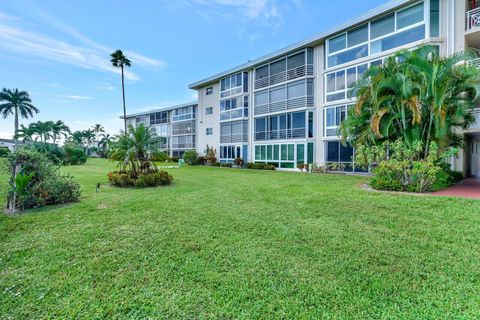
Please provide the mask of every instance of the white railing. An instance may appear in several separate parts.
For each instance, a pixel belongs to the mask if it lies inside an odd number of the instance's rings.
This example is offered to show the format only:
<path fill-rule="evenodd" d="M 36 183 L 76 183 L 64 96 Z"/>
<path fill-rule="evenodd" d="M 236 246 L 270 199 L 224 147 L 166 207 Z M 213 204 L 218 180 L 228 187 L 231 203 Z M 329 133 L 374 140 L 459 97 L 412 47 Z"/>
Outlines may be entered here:
<path fill-rule="evenodd" d="M 255 90 L 266 87 L 287 81 L 307 76 L 313 76 L 313 66 L 314 65 L 310 64 L 305 65 L 294 68 L 260 79 L 255 80 Z"/>
<path fill-rule="evenodd" d="M 474 66 L 478 68 L 480 68 L 480 58 L 477 58 L 467 61 L 467 64 L 470 66 Z"/>
<path fill-rule="evenodd" d="M 195 143 L 172 143 L 172 149 L 191 149 L 195 148 Z"/>
<path fill-rule="evenodd" d="M 475 122 L 471 125 L 469 129 L 479 129 L 480 127 L 480 108 L 478 108 L 471 111 L 475 118 Z"/>
<path fill-rule="evenodd" d="M 296 128 L 292 129 L 287 129 L 273 130 L 257 132 L 255 134 L 255 141 L 275 140 L 290 139 L 301 138 L 305 138 L 306 136 L 306 128 Z"/>
<path fill-rule="evenodd" d="M 239 133 L 241 134 L 237 134 L 223 135 L 220 137 L 221 143 L 236 143 L 247 142 L 248 140 L 248 134 L 246 133 Z"/>
<path fill-rule="evenodd" d="M 480 28 L 480 8 L 476 8 L 476 9 L 471 10 L 466 13 L 466 30 L 468 31 Z"/>
<path fill-rule="evenodd" d="M 254 115 L 259 115 L 296 109 L 300 108 L 313 107 L 314 105 L 314 96 L 305 96 L 276 102 L 268 103 L 270 104 L 259 105 L 254 107 Z"/>

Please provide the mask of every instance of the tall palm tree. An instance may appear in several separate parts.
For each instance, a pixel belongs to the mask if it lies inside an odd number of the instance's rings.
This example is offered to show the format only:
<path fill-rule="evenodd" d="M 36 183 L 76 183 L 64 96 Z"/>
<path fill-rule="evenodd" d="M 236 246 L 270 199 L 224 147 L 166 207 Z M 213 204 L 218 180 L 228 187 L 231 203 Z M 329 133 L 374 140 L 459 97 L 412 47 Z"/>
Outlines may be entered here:
<path fill-rule="evenodd" d="M 96 135 L 97 142 L 98 140 L 99 142 L 100 134 L 105 132 L 104 127 L 100 124 L 96 123 L 98 124 L 93 125 L 91 129 Z"/>
<path fill-rule="evenodd" d="M 90 146 L 93 141 L 95 141 L 96 136 L 93 130 L 88 129 L 83 131 L 82 130 L 83 138 L 84 143 L 85 141 L 86 147 L 86 153 L 88 156 Z"/>
<path fill-rule="evenodd" d="M 19 115 L 23 118 L 33 117 L 33 113 L 38 113 L 39 109 L 32 105 L 32 101 L 29 95 L 26 91 L 20 91 L 17 89 L 8 89 L 4 88 L 0 93 L 0 113 L 2 114 L 3 118 L 7 118 L 7 116 L 13 114 L 14 116 L 14 149 L 17 145 L 17 138 L 16 138 L 19 125 Z"/>
<path fill-rule="evenodd" d="M 112 143 L 113 139 L 110 135 L 111 134 L 103 134 L 102 133 L 101 138 L 98 144 L 98 148 L 102 151 L 103 156 L 106 157 L 108 152 L 109 145 Z"/>
<path fill-rule="evenodd" d="M 52 124 L 51 131 L 51 136 L 53 140 L 53 143 L 56 144 L 56 141 L 62 137 L 67 138 L 69 133 L 70 133 L 70 128 L 61 120 L 59 120 Z"/>
<path fill-rule="evenodd" d="M 29 142 L 34 141 L 34 137 L 36 134 L 35 128 L 30 124 L 28 126 L 24 126 L 22 123 L 17 131 L 16 137 L 22 139 L 22 141 L 26 142 L 29 141 Z"/>
<path fill-rule="evenodd" d="M 72 142 L 76 144 L 81 147 L 83 147 L 84 139 L 84 135 L 82 131 L 73 131 L 68 138 L 68 141 Z"/>
<path fill-rule="evenodd" d="M 38 121 L 31 124 L 31 125 L 36 135 L 40 138 L 40 142 L 43 143 L 48 143 L 49 139 L 52 138 L 52 130 L 54 123 L 53 121 L 44 121 L 46 122 L 40 121 Z"/>
<path fill-rule="evenodd" d="M 115 52 L 111 54 L 111 62 L 113 66 L 114 67 L 119 68 L 121 69 L 122 91 L 123 103 L 124 125 L 124 131 L 126 134 L 127 130 L 126 108 L 125 101 L 124 76 L 124 68 L 127 67 L 131 67 L 131 61 L 125 56 L 121 50 L 116 50 Z"/>

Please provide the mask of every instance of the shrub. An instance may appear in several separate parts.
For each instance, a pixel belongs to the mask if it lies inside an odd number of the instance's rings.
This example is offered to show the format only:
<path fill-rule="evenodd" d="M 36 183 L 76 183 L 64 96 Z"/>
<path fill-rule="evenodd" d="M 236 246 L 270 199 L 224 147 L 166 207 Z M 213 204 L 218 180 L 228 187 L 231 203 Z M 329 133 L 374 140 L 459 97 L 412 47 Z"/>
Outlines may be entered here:
<path fill-rule="evenodd" d="M 66 155 L 64 149 L 54 144 L 48 143 L 34 142 L 25 146 L 26 148 L 30 148 L 39 152 L 47 156 L 47 158 L 55 164 L 63 164 L 65 160 Z"/>
<path fill-rule="evenodd" d="M 164 152 L 160 151 L 156 151 L 158 152 L 153 152 L 151 156 L 151 160 L 157 162 L 164 162 L 168 160 L 169 160 L 169 156 Z"/>
<path fill-rule="evenodd" d="M 254 169 L 255 163 L 252 162 L 248 162 L 246 167 L 249 169 Z"/>
<path fill-rule="evenodd" d="M 21 148 L 9 155 L 7 162 L 7 173 L 10 175 L 14 167 L 21 167 L 21 175 L 31 175 L 31 179 L 27 185 L 23 187 L 23 191 L 19 193 L 17 191 L 16 207 L 22 210 L 50 205 L 67 203 L 79 201 L 80 195 L 80 188 L 79 184 L 75 182 L 71 176 L 60 173 L 59 167 L 50 161 L 47 156 L 29 148 Z M 8 197 L 9 203 L 13 198 L 14 190 L 10 190 Z"/>
<path fill-rule="evenodd" d="M 239 167 L 240 168 L 244 167 L 244 162 L 242 158 L 235 158 L 234 161 L 235 166 Z"/>
<path fill-rule="evenodd" d="M 207 165 L 213 165 L 217 163 L 216 152 L 216 151 L 213 147 L 209 147 L 209 145 L 206 146 L 205 155 L 205 160 L 204 164 Z"/>
<path fill-rule="evenodd" d="M 268 164 L 266 164 L 263 166 L 263 170 L 275 170 L 276 168 L 274 165 L 270 164 L 266 163 Z"/>
<path fill-rule="evenodd" d="M 11 153 L 9 149 L 7 148 L 0 148 L 0 158 L 5 158 Z"/>
<path fill-rule="evenodd" d="M 324 166 L 323 166 L 315 163 L 311 165 L 313 166 L 312 167 L 311 172 L 314 173 L 325 173 L 327 172 L 327 168 Z"/>
<path fill-rule="evenodd" d="M 226 167 L 231 168 L 232 167 L 232 163 L 221 163 L 220 166 L 222 167 Z"/>
<path fill-rule="evenodd" d="M 196 151 L 186 151 L 183 156 L 184 161 L 189 164 L 192 165 L 197 165 L 198 163 L 198 155 Z"/>
<path fill-rule="evenodd" d="M 207 161 L 207 158 L 204 156 L 198 156 L 197 160 L 197 164 L 200 165 L 205 165 Z"/>
<path fill-rule="evenodd" d="M 148 173 L 144 173 L 140 174 L 136 178 L 132 177 L 131 173 L 127 172 L 116 172 L 116 171 L 108 173 L 108 177 L 110 184 L 119 187 L 135 187 L 139 188 L 148 187 L 163 186 L 171 184 L 174 178 L 166 172 L 162 170 Z"/>
<path fill-rule="evenodd" d="M 179 159 L 178 157 L 170 157 L 169 161 L 173 162 L 178 163 Z"/>
<path fill-rule="evenodd" d="M 76 165 L 85 164 L 87 160 L 87 156 L 83 150 L 82 148 L 75 144 L 69 143 L 68 143 L 64 145 L 65 157 L 64 162 L 65 164 Z"/>

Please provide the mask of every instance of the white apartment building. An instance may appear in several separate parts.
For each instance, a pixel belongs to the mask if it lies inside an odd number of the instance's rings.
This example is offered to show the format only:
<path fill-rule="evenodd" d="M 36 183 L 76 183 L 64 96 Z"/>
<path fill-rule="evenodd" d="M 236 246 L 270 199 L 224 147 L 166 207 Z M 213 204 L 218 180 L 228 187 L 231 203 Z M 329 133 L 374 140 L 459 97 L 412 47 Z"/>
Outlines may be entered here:
<path fill-rule="evenodd" d="M 352 157 L 354 153 L 353 147 L 341 145 L 337 127 L 347 115 L 347 111 L 355 102 L 351 87 L 369 66 L 382 63 L 383 59 L 401 49 L 412 49 L 425 44 L 438 46 L 440 54 L 447 55 L 472 47 L 480 49 L 480 1 L 470 0 L 393 0 L 346 23 L 314 37 L 191 84 L 190 88 L 198 91 L 198 105 L 196 109 L 196 135 L 189 146 L 202 155 L 207 145 L 217 150 L 217 157 L 224 163 L 239 157 L 248 162 L 268 162 L 285 169 L 294 168 L 300 163 L 313 163 L 322 164 L 334 162 L 345 164 L 345 170 L 354 170 Z M 463 170 L 466 175 L 480 175 L 480 120 L 476 125 L 465 132 L 465 149 L 451 161 L 454 170 Z M 480 111 L 474 110 L 476 116 L 480 119 Z M 480 65 L 480 60 L 471 62 Z M 171 145 L 169 150 L 177 150 Z"/>
<path fill-rule="evenodd" d="M 143 124 L 154 129 L 158 138 L 158 149 L 165 152 L 172 157 L 182 157 L 184 152 L 188 150 L 196 150 L 197 123 L 196 119 L 197 105 L 196 101 L 189 103 L 163 108 L 142 113 L 127 115 L 127 125 L 136 127 Z"/>

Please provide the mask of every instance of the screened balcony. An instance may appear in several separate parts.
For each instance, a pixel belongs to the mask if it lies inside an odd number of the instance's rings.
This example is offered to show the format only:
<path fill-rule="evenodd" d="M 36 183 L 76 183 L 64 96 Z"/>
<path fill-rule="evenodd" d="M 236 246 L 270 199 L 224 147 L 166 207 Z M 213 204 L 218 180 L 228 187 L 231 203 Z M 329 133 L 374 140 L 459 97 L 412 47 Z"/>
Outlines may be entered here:
<path fill-rule="evenodd" d="M 480 28 L 480 8 L 476 8 L 466 12 L 466 30 L 469 31 L 479 30 Z"/>

